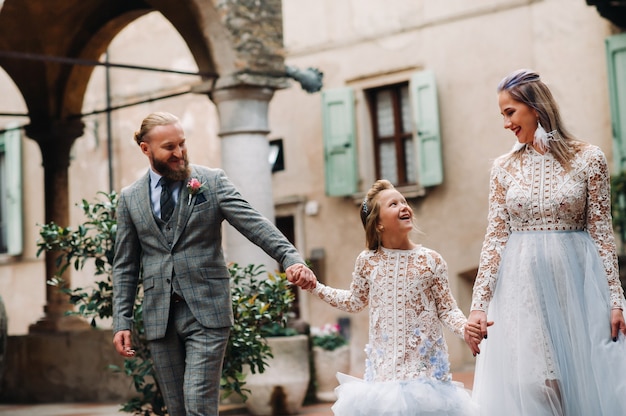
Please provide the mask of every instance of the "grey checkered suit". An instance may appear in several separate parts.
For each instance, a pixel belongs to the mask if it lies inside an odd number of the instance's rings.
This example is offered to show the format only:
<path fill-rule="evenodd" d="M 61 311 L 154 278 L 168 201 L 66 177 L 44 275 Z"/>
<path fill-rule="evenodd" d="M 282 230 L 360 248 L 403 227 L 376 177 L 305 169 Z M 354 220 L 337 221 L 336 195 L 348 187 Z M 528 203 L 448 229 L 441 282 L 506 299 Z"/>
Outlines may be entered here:
<path fill-rule="evenodd" d="M 248 204 L 221 170 L 191 165 L 191 176 L 204 184 L 204 190 L 192 197 L 188 206 L 189 193 L 185 186 L 181 190 L 177 208 L 169 223 L 174 226 L 171 244 L 161 230 L 153 213 L 150 198 L 149 173 L 121 191 L 117 212 L 117 231 L 113 272 L 113 328 L 115 332 L 133 328 L 133 307 L 140 270 L 143 274 L 144 293 L 143 314 L 145 329 L 161 387 L 164 391 L 170 415 L 217 414 L 217 393 L 223 350 L 233 318 L 231 306 L 229 274 L 223 257 L 221 227 L 224 219 L 286 268 L 294 263 L 305 263 L 295 249 L 276 227 Z M 217 351 L 201 353 L 212 357 L 208 364 L 205 355 L 192 360 L 189 356 L 199 350 L 188 347 L 198 340 L 186 344 L 185 334 L 194 332 L 198 328 L 209 331 L 208 337 L 198 343 L 215 343 L 214 335 L 220 340 Z M 186 300 L 179 305 L 171 300 L 173 277 L 179 284 L 180 294 Z M 204 404 L 195 405 L 193 401 L 211 401 L 209 411 Z M 204 380 L 203 371 L 210 371 L 214 379 Z M 200 363 L 198 368 L 190 368 L 193 362 Z M 170 384 L 178 397 L 166 397 L 173 395 Z M 191 381 L 192 373 L 199 373 Z"/>

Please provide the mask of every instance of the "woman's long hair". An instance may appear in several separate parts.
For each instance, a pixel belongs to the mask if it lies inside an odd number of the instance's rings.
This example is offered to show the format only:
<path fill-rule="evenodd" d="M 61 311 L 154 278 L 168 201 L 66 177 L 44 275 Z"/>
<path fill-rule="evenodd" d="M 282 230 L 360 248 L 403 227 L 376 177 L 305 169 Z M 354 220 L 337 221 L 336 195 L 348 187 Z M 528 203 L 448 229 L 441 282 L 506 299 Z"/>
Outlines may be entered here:
<path fill-rule="evenodd" d="M 539 122 L 546 132 L 550 132 L 553 137 L 549 142 L 549 150 L 565 169 L 570 169 L 570 164 L 583 142 L 577 139 L 567 130 L 562 121 L 558 106 L 549 88 L 541 79 L 539 74 L 529 69 L 520 69 L 506 76 L 499 84 L 497 88 L 498 93 L 504 91 L 508 92 L 513 99 L 529 106 L 538 113 Z M 513 156 L 519 158 L 523 148 L 514 152 Z"/>

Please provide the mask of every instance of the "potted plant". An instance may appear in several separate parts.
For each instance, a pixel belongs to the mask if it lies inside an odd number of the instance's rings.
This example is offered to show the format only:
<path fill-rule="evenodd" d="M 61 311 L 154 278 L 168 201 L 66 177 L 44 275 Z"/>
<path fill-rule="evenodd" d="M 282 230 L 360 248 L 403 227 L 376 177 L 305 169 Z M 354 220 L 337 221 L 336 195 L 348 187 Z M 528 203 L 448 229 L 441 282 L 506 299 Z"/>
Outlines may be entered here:
<path fill-rule="evenodd" d="M 77 306 L 77 310 L 71 313 L 90 319 L 92 327 L 96 327 L 96 320 L 112 317 L 112 276 L 113 250 L 116 232 L 115 212 L 117 205 L 117 194 L 100 192 L 102 198 L 94 203 L 83 200 L 81 206 L 87 220 L 76 228 L 64 227 L 52 223 L 41 225 L 37 256 L 44 252 L 55 252 L 59 254 L 56 260 L 58 269 L 56 277 L 50 279 L 47 283 L 57 286 L 70 297 L 69 302 Z M 246 385 L 246 373 L 256 374 L 265 371 L 272 356 L 272 347 L 267 341 L 267 337 L 284 329 L 293 300 L 293 295 L 284 276 L 280 274 L 268 275 L 267 279 L 259 277 L 265 273 L 262 267 L 251 265 L 242 268 L 237 264 L 230 264 L 229 269 L 232 279 L 232 304 L 235 320 L 228 343 L 223 366 L 221 384 L 223 399 L 234 392 L 246 399 L 250 391 Z M 131 378 L 138 395 L 123 405 L 122 411 L 137 414 L 167 414 L 158 384 L 154 378 L 154 370 L 143 332 L 141 281 L 137 293 L 134 320 L 133 343 L 136 347 L 136 356 L 124 360 L 123 368 L 111 366 L 112 370 L 123 372 Z M 93 260 L 95 267 L 95 276 L 102 276 L 102 280 L 95 282 L 95 288 L 67 288 L 60 277 L 67 268 L 72 266 L 79 271 L 87 262 Z"/>
<path fill-rule="evenodd" d="M 261 416 L 298 414 L 304 402 L 310 379 L 309 358 L 309 338 L 287 325 L 295 297 L 285 279 L 277 280 L 271 275 L 266 279 L 258 279 L 249 272 L 246 284 L 236 284 L 233 294 L 233 302 L 239 305 L 235 313 L 235 327 L 242 325 L 249 327 L 254 326 L 261 328 L 260 333 L 273 355 L 265 361 L 264 372 L 256 371 L 252 365 L 244 365 L 245 387 L 250 392 L 245 403 L 248 410 L 252 415 Z M 235 301 L 240 297 L 254 300 L 254 306 L 250 301 L 242 302 Z M 239 282 L 236 276 L 234 281 Z"/>
<path fill-rule="evenodd" d="M 316 398 L 321 401 L 335 401 L 336 397 L 334 391 L 338 384 L 336 376 L 336 372 L 348 373 L 350 364 L 349 347 L 347 340 L 343 335 L 338 324 L 326 324 L 320 327 L 311 327 L 311 334 L 313 346 L 313 355 L 315 370 L 316 392 Z"/>

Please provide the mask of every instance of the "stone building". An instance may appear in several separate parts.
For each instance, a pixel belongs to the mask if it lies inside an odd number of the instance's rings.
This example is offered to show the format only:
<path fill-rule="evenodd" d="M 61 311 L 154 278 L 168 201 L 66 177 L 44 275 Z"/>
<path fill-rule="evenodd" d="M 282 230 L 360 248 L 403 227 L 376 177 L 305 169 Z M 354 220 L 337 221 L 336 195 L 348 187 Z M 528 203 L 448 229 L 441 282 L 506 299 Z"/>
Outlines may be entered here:
<path fill-rule="evenodd" d="M 131 138 L 145 114 L 164 109 L 180 116 L 187 134 L 191 162 L 224 168 L 248 200 L 276 223 L 313 264 L 321 280 L 335 287 L 348 288 L 355 258 L 365 245 L 357 207 L 368 187 L 379 177 L 390 178 L 411 201 L 421 232 L 415 240 L 440 252 L 448 262 L 452 291 L 464 312 L 468 312 L 474 275 L 486 226 L 488 177 L 492 159 L 511 148 L 515 136 L 503 129 L 494 89 L 501 78 L 514 69 L 528 67 L 538 70 L 555 94 L 567 123 L 578 136 L 603 148 L 615 172 L 622 169 L 626 152 L 626 40 L 623 2 L 568 0 L 477 0 L 473 1 L 359 0 L 166 1 L 162 0 L 104 1 L 30 1 L 0 0 L 0 147 L 3 157 L 1 225 L 0 289 L 9 317 L 9 334 L 16 337 L 81 330 L 84 324 L 64 317 L 68 302 L 44 282 L 54 273 L 54 258 L 35 255 L 39 224 L 52 221 L 69 226 L 82 220 L 76 201 L 95 198 L 97 191 L 119 190 L 146 172 L 147 164 Z M 314 326 L 340 321 L 351 336 L 351 373 L 361 376 L 364 366 L 363 346 L 367 338 L 367 313 L 347 316 L 304 293 L 299 294 L 300 317 Z M 227 231 L 225 251 L 230 261 L 273 264 L 237 234 Z M 291 71 L 314 68 L 324 73 L 321 92 L 305 92 Z M 449 336 L 452 369 L 472 368 L 473 358 L 461 341 Z M 67 276 L 75 287 L 88 285 L 94 278 L 88 269 Z"/>

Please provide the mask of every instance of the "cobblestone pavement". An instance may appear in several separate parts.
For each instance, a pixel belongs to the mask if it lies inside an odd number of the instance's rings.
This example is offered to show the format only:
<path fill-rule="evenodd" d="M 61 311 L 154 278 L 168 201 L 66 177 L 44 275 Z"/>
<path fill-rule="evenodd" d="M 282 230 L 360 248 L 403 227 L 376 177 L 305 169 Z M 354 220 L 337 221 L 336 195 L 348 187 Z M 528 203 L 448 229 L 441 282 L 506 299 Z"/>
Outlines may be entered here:
<path fill-rule="evenodd" d="M 119 411 L 120 407 L 118 403 L 111 404 L 93 403 L 63 403 L 61 404 L 0 404 L 0 416 L 111 416 L 130 415 L 127 413 Z M 332 403 L 317 403 L 304 406 L 298 415 L 315 416 L 333 416 L 331 409 Z M 244 407 L 240 405 L 234 405 L 230 406 L 224 406 L 220 411 L 220 415 L 229 416 L 249 416 Z M 472 388 L 473 372 L 462 372 L 453 374 L 453 379 L 462 382 L 468 390 Z"/>

